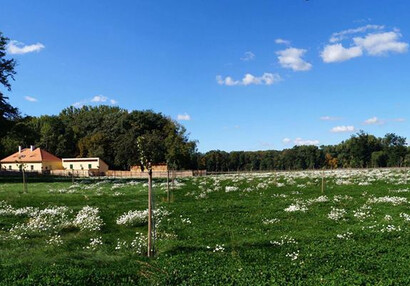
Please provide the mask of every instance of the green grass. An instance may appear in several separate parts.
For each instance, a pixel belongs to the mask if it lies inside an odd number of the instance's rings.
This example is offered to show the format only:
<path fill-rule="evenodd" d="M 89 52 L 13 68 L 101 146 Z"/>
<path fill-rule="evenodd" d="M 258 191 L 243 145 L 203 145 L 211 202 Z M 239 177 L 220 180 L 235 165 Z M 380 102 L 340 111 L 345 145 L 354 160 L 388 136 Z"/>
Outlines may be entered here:
<path fill-rule="evenodd" d="M 28 222 L 27 216 L 0 215 L 0 285 L 82 285 L 86 284 L 127 285 L 312 285 L 410 285 L 410 238 L 408 224 L 403 214 L 410 214 L 410 191 L 395 192 L 408 188 L 404 181 L 404 174 L 399 171 L 376 171 L 349 172 L 350 183 L 346 185 L 336 184 L 338 179 L 346 181 L 342 174 L 329 173 L 324 194 L 320 190 L 320 173 L 282 173 L 277 178 L 273 175 L 244 175 L 183 179 L 181 185 L 173 191 L 171 203 L 165 202 L 166 195 L 163 181 L 155 181 L 155 204 L 168 210 L 170 214 L 163 217 L 157 229 L 156 252 L 155 258 L 150 259 L 129 249 L 116 250 L 117 239 L 130 242 L 134 237 L 136 231 L 146 234 L 146 225 L 125 226 L 116 224 L 116 219 L 128 210 L 145 210 L 147 203 L 147 191 L 143 181 L 136 185 L 125 184 L 118 188 L 111 189 L 116 182 L 106 181 L 96 184 L 94 180 L 81 182 L 74 193 L 62 192 L 50 192 L 50 190 L 68 190 L 72 182 L 30 182 L 27 193 L 23 193 L 20 182 L 0 182 L 0 200 L 15 208 L 30 206 L 43 209 L 49 206 L 66 206 L 71 210 L 70 219 L 86 205 L 97 207 L 104 224 L 100 231 L 82 231 L 74 226 L 57 230 L 62 240 L 62 245 L 50 245 L 46 242 L 55 232 L 39 232 L 22 239 L 11 238 L 9 230 L 14 224 Z M 396 205 L 389 203 L 370 203 L 371 199 L 385 196 L 406 198 L 407 202 Z M 359 220 L 353 213 L 365 204 L 370 206 L 370 216 Z M 336 221 L 327 218 L 332 208 L 345 210 L 344 218 Z M 102 236 L 103 244 L 94 250 L 84 249 L 93 238 Z M 307 211 L 286 212 L 286 208 L 297 202 L 306 205 Z M 328 201 L 311 203 L 307 201 L 325 194 Z M 350 233 L 349 239 L 341 239 L 336 235 Z M 387 231 L 388 224 L 395 226 L 391 232 Z M 358 185 L 366 181 L 369 185 Z M 229 187 L 237 187 L 229 192 Z M 271 223 L 262 223 L 274 219 Z"/>

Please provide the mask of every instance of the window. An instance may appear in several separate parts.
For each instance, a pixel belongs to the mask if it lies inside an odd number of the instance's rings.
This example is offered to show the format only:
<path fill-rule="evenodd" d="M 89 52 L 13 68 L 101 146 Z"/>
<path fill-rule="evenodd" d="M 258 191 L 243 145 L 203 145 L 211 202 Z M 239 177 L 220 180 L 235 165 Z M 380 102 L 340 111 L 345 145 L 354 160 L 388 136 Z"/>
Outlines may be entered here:
<path fill-rule="evenodd" d="M 92 164 L 88 164 L 88 169 L 91 169 L 92 168 Z"/>
<path fill-rule="evenodd" d="M 34 165 L 31 165 L 31 171 L 35 170 L 34 169 Z"/>
<path fill-rule="evenodd" d="M 9 170 L 13 169 L 12 168 L 11 164 L 10 166 L 9 164 Z"/>
<path fill-rule="evenodd" d="M 70 164 L 70 169 L 73 169 L 73 164 Z"/>

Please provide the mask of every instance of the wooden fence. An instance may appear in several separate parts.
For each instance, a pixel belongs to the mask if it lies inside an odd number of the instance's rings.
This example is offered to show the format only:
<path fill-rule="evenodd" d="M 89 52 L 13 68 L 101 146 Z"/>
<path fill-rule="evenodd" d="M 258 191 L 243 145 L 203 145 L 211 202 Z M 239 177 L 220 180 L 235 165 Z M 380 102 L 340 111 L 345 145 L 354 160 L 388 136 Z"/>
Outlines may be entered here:
<path fill-rule="evenodd" d="M 26 176 L 47 175 L 65 177 L 74 177 L 78 178 L 93 177 L 118 178 L 148 178 L 148 172 L 130 171 L 110 170 L 106 172 L 100 172 L 93 170 L 48 170 L 44 172 L 32 171 L 26 171 Z M 207 174 L 206 170 L 185 170 L 183 171 L 170 171 L 169 174 L 170 178 L 192 177 L 195 176 L 206 176 Z M 21 176 L 21 172 L 17 171 L 0 171 L 0 176 Z M 160 172 L 153 172 L 153 178 L 167 178 L 167 172 L 165 171 Z"/>
<path fill-rule="evenodd" d="M 106 177 L 113 178 L 145 178 L 149 177 L 147 172 L 124 171 L 110 170 L 105 173 Z M 187 170 L 183 171 L 170 171 L 168 175 L 172 178 L 190 177 L 197 176 L 206 176 L 207 173 L 206 170 Z M 168 174 L 165 170 L 160 172 L 153 172 L 153 178 L 167 178 Z"/>

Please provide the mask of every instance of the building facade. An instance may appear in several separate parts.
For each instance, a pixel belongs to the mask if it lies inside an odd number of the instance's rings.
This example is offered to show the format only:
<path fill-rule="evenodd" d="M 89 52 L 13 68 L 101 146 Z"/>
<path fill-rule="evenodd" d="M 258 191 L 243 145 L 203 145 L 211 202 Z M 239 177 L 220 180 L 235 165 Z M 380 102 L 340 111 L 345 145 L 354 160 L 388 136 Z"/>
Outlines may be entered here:
<path fill-rule="evenodd" d="M 47 172 L 53 170 L 60 170 L 63 168 L 61 159 L 46 151 L 42 149 L 32 146 L 22 149 L 20 145 L 17 152 L 1 160 L 0 161 L 2 170 L 13 171 L 21 171 L 23 170 L 29 172 L 36 172 L 40 173 Z"/>
<path fill-rule="evenodd" d="M 66 170 L 83 171 L 87 171 L 92 170 L 90 171 L 107 172 L 109 168 L 109 167 L 104 161 L 97 157 L 95 158 L 63 158 L 62 161 L 63 168 Z"/>

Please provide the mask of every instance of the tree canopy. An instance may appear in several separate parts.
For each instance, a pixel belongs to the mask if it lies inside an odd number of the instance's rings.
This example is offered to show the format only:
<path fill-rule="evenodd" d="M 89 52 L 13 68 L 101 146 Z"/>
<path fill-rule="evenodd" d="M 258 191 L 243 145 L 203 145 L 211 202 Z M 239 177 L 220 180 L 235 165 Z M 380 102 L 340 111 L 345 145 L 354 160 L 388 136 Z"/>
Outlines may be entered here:
<path fill-rule="evenodd" d="M 11 87 L 10 80 L 14 80 L 16 62 L 14 59 L 10 59 L 6 58 L 6 52 L 7 46 L 9 39 L 3 36 L 2 32 L 0 32 L 0 86 L 3 86 L 7 91 L 11 91 Z M 4 95 L 0 88 L 0 136 L 3 136 L 10 129 L 12 124 L 12 120 L 17 118 L 19 115 L 18 109 L 12 106 L 7 102 L 8 98 Z"/>
<path fill-rule="evenodd" d="M 354 168 L 373 167 L 393 167 L 410 166 L 410 150 L 406 143 L 406 138 L 397 135 L 393 133 L 387 133 L 384 138 L 379 138 L 361 131 L 351 136 L 351 138 L 336 145 L 320 146 L 298 146 L 280 151 L 271 150 L 265 151 L 257 151 L 253 152 L 245 151 L 226 152 L 218 150 L 213 150 L 199 156 L 198 161 L 199 168 L 204 168 L 210 171 L 224 172 L 225 171 L 247 171 L 270 170 L 294 170 L 309 169 L 332 168 L 346 168 L 350 167 Z"/>
<path fill-rule="evenodd" d="M 150 110 L 142 111 L 128 111 L 122 108 L 100 105 L 102 106 L 85 106 L 81 108 L 70 107 L 63 110 L 57 115 L 53 116 L 27 117 L 17 119 L 9 132 L 1 139 L 1 143 L 4 147 L 4 155 L 14 153 L 19 145 L 25 146 L 34 145 L 43 148 L 59 157 L 101 157 L 111 168 L 128 170 L 131 166 L 140 164 L 140 151 L 138 147 L 138 139 L 144 137 L 153 163 L 163 163 L 168 162 L 172 167 L 180 169 L 193 167 L 191 159 L 196 152 L 196 143 L 188 139 L 185 129 L 178 123 L 160 113 L 156 113 Z"/>

